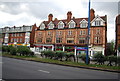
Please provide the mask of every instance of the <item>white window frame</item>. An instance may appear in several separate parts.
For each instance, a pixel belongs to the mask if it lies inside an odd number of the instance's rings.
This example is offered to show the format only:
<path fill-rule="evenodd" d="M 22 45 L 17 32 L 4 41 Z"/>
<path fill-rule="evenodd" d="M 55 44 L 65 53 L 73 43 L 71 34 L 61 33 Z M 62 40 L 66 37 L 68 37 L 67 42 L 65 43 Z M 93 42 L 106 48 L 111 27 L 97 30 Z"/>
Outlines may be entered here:
<path fill-rule="evenodd" d="M 71 28 L 75 28 L 75 24 L 77 24 L 72 20 L 68 23 L 70 29 Z"/>
<path fill-rule="evenodd" d="M 53 29 L 54 27 L 54 23 L 53 25 L 52 20 L 48 25 L 48 29 Z"/>
<path fill-rule="evenodd" d="M 43 23 L 41 23 L 40 28 L 42 30 L 46 29 L 45 28 L 45 24 Z"/>
<path fill-rule="evenodd" d="M 80 28 L 87 28 L 88 24 L 88 23 L 84 18 L 80 23 Z"/>
<path fill-rule="evenodd" d="M 101 17 L 97 15 L 91 22 L 91 26 L 104 26 L 105 22 L 102 18 L 99 18 Z"/>
<path fill-rule="evenodd" d="M 58 24 L 58 29 L 60 29 L 64 28 L 64 24 L 61 20 Z"/>

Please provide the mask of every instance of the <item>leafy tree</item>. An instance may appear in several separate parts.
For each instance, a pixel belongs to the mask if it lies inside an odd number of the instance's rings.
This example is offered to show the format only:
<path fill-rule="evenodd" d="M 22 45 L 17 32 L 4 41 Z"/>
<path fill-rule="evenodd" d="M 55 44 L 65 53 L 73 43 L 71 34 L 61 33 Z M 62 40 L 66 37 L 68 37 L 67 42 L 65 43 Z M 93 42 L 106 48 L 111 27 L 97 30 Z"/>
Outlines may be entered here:
<path fill-rule="evenodd" d="M 114 44 L 115 46 L 114 40 L 113 40 L 109 42 L 108 41 L 106 48 L 106 52 L 107 56 L 112 55 L 116 54 L 115 53 Z"/>

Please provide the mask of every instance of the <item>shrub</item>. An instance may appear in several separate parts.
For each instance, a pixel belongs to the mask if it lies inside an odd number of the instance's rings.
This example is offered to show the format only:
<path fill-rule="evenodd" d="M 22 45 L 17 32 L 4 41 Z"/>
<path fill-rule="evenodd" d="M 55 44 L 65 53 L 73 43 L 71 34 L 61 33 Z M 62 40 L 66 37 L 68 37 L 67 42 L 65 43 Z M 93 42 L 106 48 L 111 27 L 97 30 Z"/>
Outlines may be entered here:
<path fill-rule="evenodd" d="M 21 55 L 24 55 L 22 56 L 26 55 L 26 56 L 30 55 L 31 52 L 29 48 L 25 46 L 18 46 L 17 52 Z"/>
<path fill-rule="evenodd" d="M 15 55 L 16 55 L 17 51 L 17 48 L 15 47 L 10 47 L 10 54 Z"/>
<path fill-rule="evenodd" d="M 74 52 L 67 52 L 68 53 L 65 53 L 66 60 L 67 62 L 69 58 L 70 61 L 71 56 L 74 60 L 75 63 L 75 59 Z"/>
<path fill-rule="evenodd" d="M 57 57 L 54 59 L 59 59 L 59 57 L 61 62 L 63 60 L 61 59 L 65 56 L 65 52 L 61 51 L 56 51 L 55 57 Z"/>
<path fill-rule="evenodd" d="M 117 59 L 118 66 L 120 66 L 120 56 L 118 56 Z"/>
<path fill-rule="evenodd" d="M 2 51 L 5 52 L 10 52 L 10 48 L 13 46 L 2 46 Z"/>
<path fill-rule="evenodd" d="M 81 58 L 86 64 L 86 54 L 82 54 L 77 57 Z M 90 57 L 88 57 L 88 65 L 90 62 Z"/>
<path fill-rule="evenodd" d="M 106 65 L 108 65 L 112 66 L 113 61 L 115 64 L 116 65 L 117 65 L 117 61 L 118 57 L 113 55 L 109 55 L 111 56 L 108 56 L 107 60 L 110 62 Z"/>
<path fill-rule="evenodd" d="M 50 57 L 51 60 L 54 56 L 55 54 L 55 52 L 54 51 L 48 50 L 46 51 L 42 51 L 42 54 L 44 54 L 46 58 L 49 57 Z"/>
<path fill-rule="evenodd" d="M 101 52 L 97 52 L 97 53 L 93 55 L 93 60 L 94 58 L 96 62 L 97 60 L 96 65 L 98 63 L 102 65 L 103 63 L 104 65 L 104 62 L 106 59 L 104 55 L 103 56 Z"/>

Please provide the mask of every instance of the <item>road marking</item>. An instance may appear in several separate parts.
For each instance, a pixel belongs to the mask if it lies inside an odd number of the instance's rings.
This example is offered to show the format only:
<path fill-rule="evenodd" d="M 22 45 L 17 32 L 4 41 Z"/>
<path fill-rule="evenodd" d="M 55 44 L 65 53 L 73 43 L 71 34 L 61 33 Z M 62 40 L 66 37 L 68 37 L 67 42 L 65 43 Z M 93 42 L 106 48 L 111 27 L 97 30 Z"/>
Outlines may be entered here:
<path fill-rule="evenodd" d="M 37 70 L 45 73 L 50 73 L 50 72 L 42 70 Z"/>

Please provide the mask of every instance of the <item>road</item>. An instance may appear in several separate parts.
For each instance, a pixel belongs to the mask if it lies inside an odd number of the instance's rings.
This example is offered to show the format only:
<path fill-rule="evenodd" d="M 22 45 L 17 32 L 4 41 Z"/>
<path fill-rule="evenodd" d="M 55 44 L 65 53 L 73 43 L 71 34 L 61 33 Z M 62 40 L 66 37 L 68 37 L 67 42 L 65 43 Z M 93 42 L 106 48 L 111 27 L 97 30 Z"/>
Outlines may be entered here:
<path fill-rule="evenodd" d="M 2 60 L 3 60 L 2 67 L 3 67 L 2 70 L 2 75 L 3 79 L 118 79 L 118 73 L 111 72 L 107 72 L 103 71 L 94 70 L 79 68 L 64 66 L 52 64 L 42 63 L 30 61 L 20 60 L 11 58 L 3 57 Z"/>

